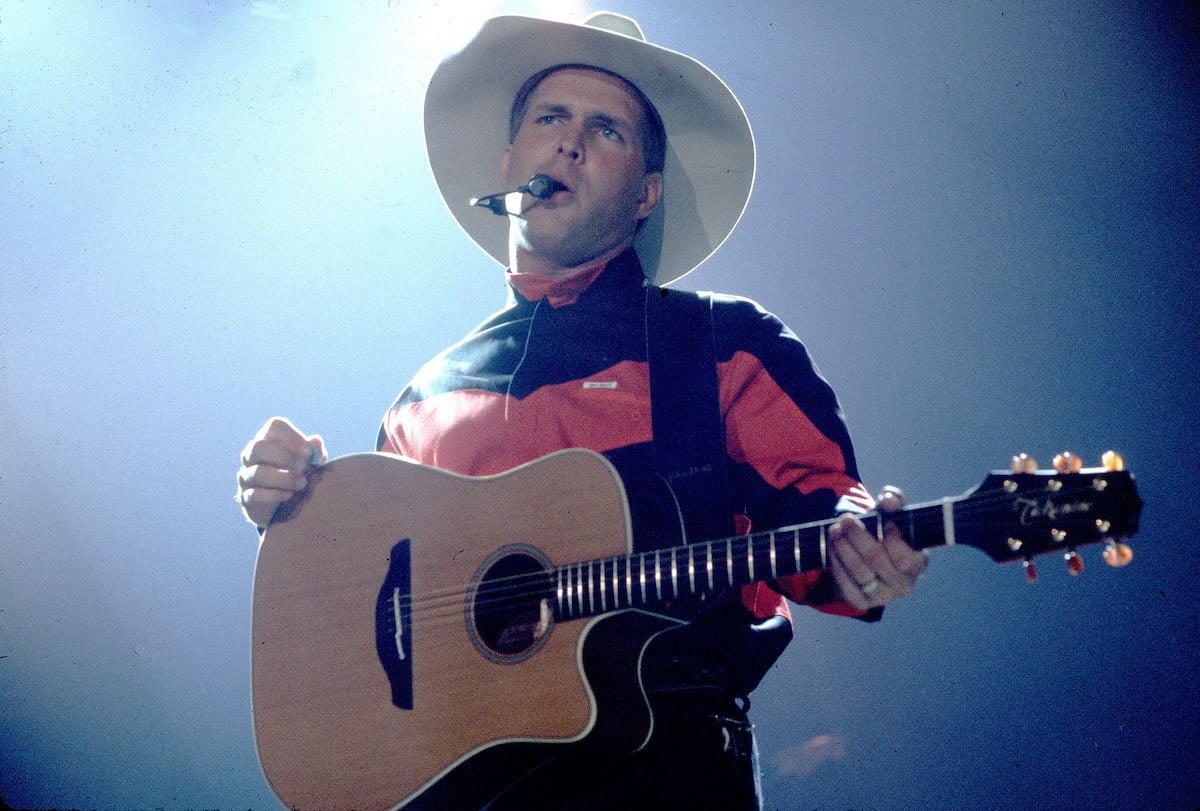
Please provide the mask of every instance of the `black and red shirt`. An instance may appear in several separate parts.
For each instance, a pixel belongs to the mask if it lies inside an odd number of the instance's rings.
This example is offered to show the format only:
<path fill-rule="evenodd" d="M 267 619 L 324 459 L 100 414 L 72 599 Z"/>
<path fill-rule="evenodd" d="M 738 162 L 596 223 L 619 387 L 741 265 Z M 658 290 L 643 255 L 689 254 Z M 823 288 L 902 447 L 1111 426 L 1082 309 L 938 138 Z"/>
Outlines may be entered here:
<path fill-rule="evenodd" d="M 462 475 L 492 475 L 564 448 L 583 447 L 605 454 L 622 473 L 642 463 L 653 446 L 647 352 L 644 275 L 632 249 L 607 264 L 562 281 L 509 273 L 509 304 L 427 363 L 404 389 L 384 417 L 377 448 Z M 724 423 L 729 485 L 744 528 L 766 529 L 832 517 L 839 511 L 872 509 L 874 502 L 859 481 L 849 436 L 834 392 L 815 369 L 807 351 L 790 329 L 749 299 L 717 295 L 713 308 L 720 408 Z M 863 614 L 832 598 L 825 577 L 812 573 L 744 587 L 741 601 L 755 617 L 789 616 L 785 596 L 828 612 L 856 616 Z"/>

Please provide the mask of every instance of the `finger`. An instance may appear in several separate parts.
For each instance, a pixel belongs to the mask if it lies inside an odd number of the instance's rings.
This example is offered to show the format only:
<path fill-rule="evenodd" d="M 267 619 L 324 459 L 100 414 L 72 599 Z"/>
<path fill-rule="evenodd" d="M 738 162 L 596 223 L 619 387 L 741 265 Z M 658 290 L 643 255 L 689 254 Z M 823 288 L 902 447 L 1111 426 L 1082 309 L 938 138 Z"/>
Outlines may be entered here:
<path fill-rule="evenodd" d="M 239 494 L 241 503 L 247 507 L 269 507 L 273 510 L 277 506 L 295 495 L 294 491 L 268 488 L 264 487 L 254 487 L 241 490 Z"/>
<path fill-rule="evenodd" d="M 889 558 L 895 570 L 904 576 L 914 580 L 927 569 L 929 561 L 928 554 L 921 550 L 914 550 L 904 539 L 895 527 L 889 527 L 883 542 Z"/>
<path fill-rule="evenodd" d="M 256 440 L 247 445 L 242 454 L 241 461 L 244 468 L 253 467 L 257 465 L 269 465 L 279 469 L 292 470 L 300 469 L 307 461 L 307 454 L 303 454 L 294 449 L 269 440 Z"/>
<path fill-rule="evenodd" d="M 832 527 L 830 533 L 830 552 L 845 565 L 847 572 L 863 583 L 891 569 L 891 562 L 886 550 L 881 543 L 864 525 L 860 520 L 850 515 L 843 515 Z"/>
<path fill-rule="evenodd" d="M 283 470 L 269 465 L 256 465 L 240 469 L 238 477 L 239 488 L 243 490 L 255 488 L 268 488 L 282 491 L 297 492 L 307 486 L 307 479 L 303 474 L 287 470 Z"/>
<path fill-rule="evenodd" d="M 274 465 L 279 468 L 301 470 L 310 463 L 315 455 L 313 451 L 314 444 L 287 419 L 278 417 L 268 420 L 243 451 L 242 460 L 244 467 L 262 463 Z"/>
<path fill-rule="evenodd" d="M 848 574 L 840 564 L 834 563 L 830 568 L 836 592 L 843 601 L 852 607 L 859 610 L 865 610 L 871 607 L 870 602 L 871 597 L 863 592 L 862 588 L 852 575 Z"/>
<path fill-rule="evenodd" d="M 928 556 L 923 552 L 914 550 L 906 543 L 895 525 L 887 524 L 882 541 L 896 570 L 907 575 L 919 575 L 928 565 Z M 884 487 L 876 499 L 879 511 L 883 514 L 890 514 L 898 512 L 903 508 L 905 500 L 903 492 L 900 488 L 890 485 Z"/>
<path fill-rule="evenodd" d="M 857 591 L 873 606 L 885 604 L 898 597 L 907 596 L 913 592 L 917 579 L 929 562 L 925 553 L 916 551 L 907 545 L 898 529 L 893 525 L 887 525 L 881 542 L 859 522 L 845 515 L 831 531 L 831 553 L 841 565 L 845 576 L 844 580 L 838 581 L 845 595 Z M 853 606 L 857 601 L 848 600 Z"/>
<path fill-rule="evenodd" d="M 882 513 L 891 513 L 896 512 L 903 508 L 905 500 L 902 489 L 889 485 L 884 487 L 876 499 L 878 508 Z"/>
<path fill-rule="evenodd" d="M 239 500 L 244 514 L 252 523 L 260 527 L 266 527 L 272 519 L 280 504 L 291 498 L 294 494 L 286 491 L 274 490 L 267 488 L 251 488 L 239 491 Z"/>
<path fill-rule="evenodd" d="M 860 580 L 855 576 L 849 574 L 842 566 L 833 566 L 831 570 L 836 592 L 844 602 L 856 609 L 865 610 L 884 603 L 888 598 L 884 587 L 881 581 L 875 578 Z"/>
<path fill-rule="evenodd" d="M 289 419 L 282 417 L 275 417 L 268 420 L 259 431 L 258 438 L 278 440 L 282 442 L 295 441 L 301 443 L 307 440 L 305 436 Z"/>
<path fill-rule="evenodd" d="M 882 584 L 858 545 L 865 541 L 867 548 L 880 546 L 854 516 L 844 515 L 831 527 L 829 535 L 830 569 L 838 592 L 848 604 L 861 610 L 871 607 Z"/>
<path fill-rule="evenodd" d="M 311 449 L 311 454 L 308 462 L 313 465 L 324 464 L 328 459 L 328 455 L 323 438 L 315 434 L 308 437 L 308 441 Z"/>

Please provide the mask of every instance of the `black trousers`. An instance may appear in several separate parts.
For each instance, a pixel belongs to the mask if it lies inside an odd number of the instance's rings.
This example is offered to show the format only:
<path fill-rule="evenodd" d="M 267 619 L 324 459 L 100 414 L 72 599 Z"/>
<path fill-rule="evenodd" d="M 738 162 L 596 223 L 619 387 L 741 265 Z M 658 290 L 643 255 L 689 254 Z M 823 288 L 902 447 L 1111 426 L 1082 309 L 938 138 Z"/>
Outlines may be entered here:
<path fill-rule="evenodd" d="M 486 811 L 602 811 L 759 811 L 761 806 L 757 756 L 752 729 L 741 703 L 728 696 L 697 695 L 691 690 L 650 696 L 655 710 L 655 730 L 646 746 L 632 754 L 575 755 L 550 762 L 524 776 L 486 807 Z"/>

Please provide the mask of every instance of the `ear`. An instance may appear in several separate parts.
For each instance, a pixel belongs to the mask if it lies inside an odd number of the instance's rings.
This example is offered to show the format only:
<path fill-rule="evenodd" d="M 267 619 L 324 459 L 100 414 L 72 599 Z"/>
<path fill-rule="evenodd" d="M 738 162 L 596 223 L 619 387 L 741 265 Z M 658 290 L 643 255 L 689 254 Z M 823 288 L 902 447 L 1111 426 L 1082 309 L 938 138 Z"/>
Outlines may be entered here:
<path fill-rule="evenodd" d="M 650 216 L 661 198 L 662 192 L 662 174 L 658 172 L 649 172 L 644 175 L 643 184 L 643 194 L 639 201 L 638 209 L 635 213 L 635 218 L 641 220 Z"/>

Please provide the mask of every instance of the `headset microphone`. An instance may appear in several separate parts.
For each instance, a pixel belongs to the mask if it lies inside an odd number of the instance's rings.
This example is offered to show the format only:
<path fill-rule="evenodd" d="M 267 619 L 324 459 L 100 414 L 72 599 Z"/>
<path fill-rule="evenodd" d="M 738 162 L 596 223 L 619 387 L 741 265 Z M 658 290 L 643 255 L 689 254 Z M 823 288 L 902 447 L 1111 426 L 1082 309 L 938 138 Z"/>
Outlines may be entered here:
<path fill-rule="evenodd" d="M 470 199 L 470 205 L 487 208 L 495 214 L 506 217 L 509 213 L 506 206 L 506 199 L 509 195 L 527 193 L 537 200 L 549 199 L 558 191 L 568 189 L 564 185 L 545 174 L 537 174 L 529 179 L 527 184 L 516 189 Z"/>

